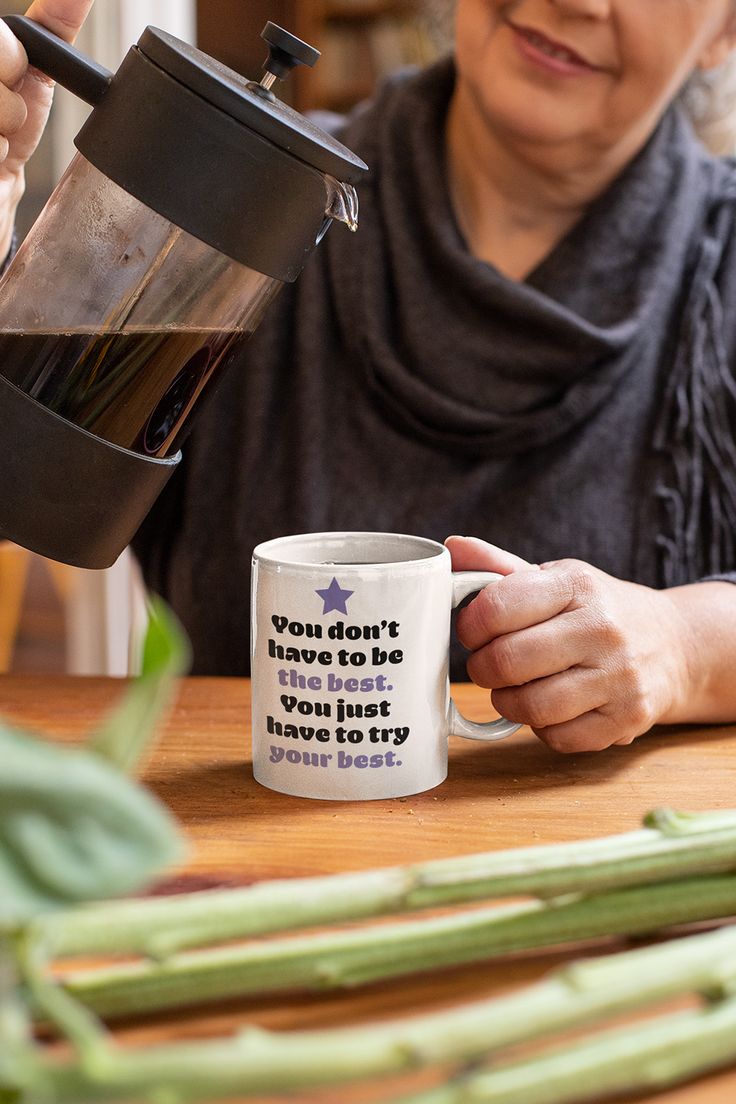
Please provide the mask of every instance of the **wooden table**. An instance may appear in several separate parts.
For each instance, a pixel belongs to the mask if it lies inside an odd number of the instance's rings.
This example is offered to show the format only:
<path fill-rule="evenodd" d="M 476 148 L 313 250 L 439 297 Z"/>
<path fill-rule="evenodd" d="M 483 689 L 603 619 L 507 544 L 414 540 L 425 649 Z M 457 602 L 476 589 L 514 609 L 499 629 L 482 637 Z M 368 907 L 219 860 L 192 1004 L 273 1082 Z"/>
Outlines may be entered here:
<path fill-rule="evenodd" d="M 253 781 L 249 761 L 249 683 L 243 680 L 189 679 L 182 682 L 179 697 L 144 779 L 184 823 L 193 847 L 186 869 L 174 874 L 175 889 L 244 884 L 265 877 L 300 876 L 369 868 L 481 850 L 576 839 L 629 830 L 638 826 L 645 810 L 664 804 L 692 811 L 736 805 L 736 727 L 660 729 L 629 747 L 570 757 L 553 754 L 524 729 L 502 744 L 490 747 L 453 738 L 449 780 L 435 791 L 402 800 L 359 803 L 314 802 L 268 792 Z M 534 979 L 571 956 L 559 953 L 536 953 L 344 993 L 267 998 L 122 1027 L 121 1038 L 143 1042 L 225 1032 L 246 1021 L 275 1029 L 339 1026 L 447 1007 L 462 1000 L 480 999 Z M 77 741 L 121 691 L 117 680 L 1 676 L 0 716 L 67 741 Z M 656 1097 L 659 1104 L 727 1104 L 736 1099 L 736 1071 L 715 1075 Z M 426 1078 L 384 1082 L 378 1090 L 354 1087 L 313 1093 L 309 1104 L 355 1104 L 388 1098 L 399 1087 L 428 1083 Z M 487 708 L 486 693 L 473 686 L 455 687 L 458 704 L 469 716 L 481 718 Z"/>

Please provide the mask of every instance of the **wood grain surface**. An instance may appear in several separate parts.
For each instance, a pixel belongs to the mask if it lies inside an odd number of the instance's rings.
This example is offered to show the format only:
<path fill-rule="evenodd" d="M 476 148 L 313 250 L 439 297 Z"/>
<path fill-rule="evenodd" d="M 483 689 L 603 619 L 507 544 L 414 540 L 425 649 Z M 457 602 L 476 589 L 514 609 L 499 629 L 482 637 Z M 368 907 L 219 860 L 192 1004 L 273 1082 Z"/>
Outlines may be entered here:
<path fill-rule="evenodd" d="M 736 806 L 736 727 L 657 729 L 630 746 L 566 758 L 549 751 L 527 729 L 493 747 L 452 738 L 449 779 L 435 790 L 411 798 L 361 803 L 314 801 L 271 793 L 254 782 L 250 768 L 249 682 L 241 679 L 186 679 L 145 774 L 145 781 L 171 808 L 186 828 L 191 848 L 186 866 L 167 877 L 163 892 L 248 883 L 262 878 L 312 875 L 376 867 L 491 849 L 584 838 L 635 829 L 646 811 L 662 804 L 692 811 Z M 502 960 L 333 994 L 268 997 L 125 1024 L 118 1029 L 121 1040 L 143 1042 L 226 1033 L 249 1022 L 277 1030 L 343 1026 L 447 1007 L 463 1000 L 481 999 L 535 979 L 575 955 L 569 950 L 508 956 Z M 123 690 L 116 680 L 0 675 L 0 716 L 63 741 L 78 742 Z M 352 1086 L 298 1097 L 305 1104 L 359 1104 L 390 1099 L 399 1089 L 433 1083 L 434 1073 L 382 1082 L 378 1087 Z M 729 1104 L 736 1099 L 736 1071 L 719 1073 L 651 1098 L 662 1104 Z M 455 686 L 456 701 L 467 715 L 479 719 L 488 715 L 487 693 L 471 685 Z M 594 950 L 623 946 L 610 942 Z"/>

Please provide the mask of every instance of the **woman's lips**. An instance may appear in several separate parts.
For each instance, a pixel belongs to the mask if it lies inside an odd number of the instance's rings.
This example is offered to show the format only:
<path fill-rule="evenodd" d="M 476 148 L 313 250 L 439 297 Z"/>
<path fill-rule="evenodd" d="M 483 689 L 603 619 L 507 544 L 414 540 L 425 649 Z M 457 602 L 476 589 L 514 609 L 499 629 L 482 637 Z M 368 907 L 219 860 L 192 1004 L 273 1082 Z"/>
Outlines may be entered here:
<path fill-rule="evenodd" d="M 578 75 L 585 73 L 600 71 L 600 67 L 593 65 L 570 48 L 549 38 L 536 30 L 516 25 L 509 22 L 508 26 L 512 32 L 519 51 L 528 60 L 549 72 L 565 75 Z"/>

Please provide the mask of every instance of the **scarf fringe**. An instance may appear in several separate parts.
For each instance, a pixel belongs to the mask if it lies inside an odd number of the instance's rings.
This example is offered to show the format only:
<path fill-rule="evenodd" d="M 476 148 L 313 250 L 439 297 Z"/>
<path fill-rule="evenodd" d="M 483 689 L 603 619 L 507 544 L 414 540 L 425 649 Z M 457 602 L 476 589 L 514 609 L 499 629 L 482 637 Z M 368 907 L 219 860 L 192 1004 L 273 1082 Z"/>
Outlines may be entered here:
<path fill-rule="evenodd" d="M 723 308 L 716 280 L 724 246 L 733 228 L 733 204 L 736 199 L 736 189 L 724 198 L 702 247 L 684 308 L 682 334 L 655 431 L 654 448 L 663 454 L 668 470 L 654 490 L 665 520 L 657 541 L 661 582 L 666 587 L 682 585 L 710 575 L 721 575 L 736 568 L 736 380 L 723 340 Z"/>

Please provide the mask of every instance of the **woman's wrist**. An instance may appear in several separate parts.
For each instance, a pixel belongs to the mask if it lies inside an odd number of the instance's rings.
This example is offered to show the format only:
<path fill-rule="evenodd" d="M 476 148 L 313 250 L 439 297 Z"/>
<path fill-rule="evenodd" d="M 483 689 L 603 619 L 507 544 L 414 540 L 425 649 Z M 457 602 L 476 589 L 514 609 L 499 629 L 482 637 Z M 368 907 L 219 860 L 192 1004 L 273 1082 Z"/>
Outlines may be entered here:
<path fill-rule="evenodd" d="M 670 703 L 658 720 L 659 724 L 724 723 L 736 721 L 736 680 L 733 675 L 736 656 L 736 585 L 726 581 L 712 580 L 687 585 L 658 592 L 672 611 L 672 656 L 675 660 Z"/>

